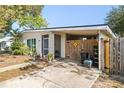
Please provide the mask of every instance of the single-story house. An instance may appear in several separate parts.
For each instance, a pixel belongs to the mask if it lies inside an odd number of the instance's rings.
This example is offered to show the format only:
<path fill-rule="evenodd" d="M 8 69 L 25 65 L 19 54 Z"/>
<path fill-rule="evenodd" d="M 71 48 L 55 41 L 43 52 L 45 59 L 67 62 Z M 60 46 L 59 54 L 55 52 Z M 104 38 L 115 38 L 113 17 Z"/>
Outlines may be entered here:
<path fill-rule="evenodd" d="M 13 37 L 7 36 L 5 37 L 0 39 L 0 51 L 4 51 L 5 49 L 10 47 L 13 40 Z"/>
<path fill-rule="evenodd" d="M 43 57 L 49 53 L 52 53 L 54 56 L 54 58 L 60 57 L 61 58 L 67 58 L 71 59 L 80 60 L 80 54 L 82 50 L 87 53 L 90 54 L 95 61 L 94 61 L 99 69 L 109 68 L 109 40 L 112 38 L 117 38 L 107 24 L 98 24 L 96 25 L 91 25 L 77 26 L 59 27 L 48 28 L 44 28 L 33 30 L 29 30 L 23 31 L 23 41 L 31 50 L 36 49 L 37 54 L 39 54 Z"/>

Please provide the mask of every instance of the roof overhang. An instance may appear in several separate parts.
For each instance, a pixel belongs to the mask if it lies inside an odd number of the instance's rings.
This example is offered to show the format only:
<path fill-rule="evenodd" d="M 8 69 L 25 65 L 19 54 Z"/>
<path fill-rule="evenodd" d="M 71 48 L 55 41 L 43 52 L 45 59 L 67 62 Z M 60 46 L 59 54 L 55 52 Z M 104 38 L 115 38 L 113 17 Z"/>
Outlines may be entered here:
<path fill-rule="evenodd" d="M 94 35 L 99 33 L 99 31 L 102 31 L 107 34 L 113 38 L 117 38 L 116 37 L 109 27 L 108 25 L 90 25 L 92 26 L 88 25 L 90 26 L 78 26 L 64 27 L 51 28 L 47 28 L 35 30 L 29 30 L 31 31 L 27 30 L 22 32 L 24 33 L 39 32 L 59 32 L 64 33 L 79 34 L 86 34 L 89 35 L 87 34 L 91 35 L 89 34 L 93 35 L 94 33 Z"/>
<path fill-rule="evenodd" d="M 11 40 L 12 39 L 14 38 L 12 37 L 5 37 L 1 39 L 0 40 L 0 44 L 2 42 L 6 42 Z"/>

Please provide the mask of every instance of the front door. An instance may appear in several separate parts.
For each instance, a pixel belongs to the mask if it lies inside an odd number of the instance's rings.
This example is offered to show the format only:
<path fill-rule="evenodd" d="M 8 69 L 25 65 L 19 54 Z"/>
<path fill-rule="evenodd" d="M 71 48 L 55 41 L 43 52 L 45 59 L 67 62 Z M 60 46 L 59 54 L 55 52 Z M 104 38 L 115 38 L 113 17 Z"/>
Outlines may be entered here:
<path fill-rule="evenodd" d="M 49 44 L 48 40 L 50 40 L 46 37 L 44 37 L 43 40 L 43 55 L 47 55 L 49 50 L 48 51 L 49 47 L 48 48 Z"/>

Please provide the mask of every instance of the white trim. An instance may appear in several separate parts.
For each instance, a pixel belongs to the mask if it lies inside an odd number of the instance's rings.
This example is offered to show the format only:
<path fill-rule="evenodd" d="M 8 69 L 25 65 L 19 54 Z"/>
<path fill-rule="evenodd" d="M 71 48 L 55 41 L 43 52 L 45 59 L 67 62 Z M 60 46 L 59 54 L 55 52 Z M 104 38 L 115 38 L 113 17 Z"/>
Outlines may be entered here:
<path fill-rule="evenodd" d="M 25 33 L 38 32 L 46 32 L 44 33 L 49 32 L 56 32 L 60 31 L 61 32 L 65 32 L 66 33 L 68 31 L 74 31 L 78 30 L 83 31 L 90 30 L 94 31 L 99 30 L 103 31 L 104 29 L 105 31 L 106 32 L 114 38 L 116 38 L 116 37 L 109 27 L 110 26 L 105 25 L 103 26 L 93 26 L 89 27 L 91 26 L 85 27 L 81 26 L 83 27 L 72 27 L 66 28 L 68 27 L 63 28 L 65 27 L 59 28 L 50 28 L 49 30 L 49 28 L 38 30 L 32 30 L 28 31 L 28 29 L 26 32 L 26 30 L 22 32 Z"/>
<path fill-rule="evenodd" d="M 65 58 L 65 46 L 66 38 L 66 34 L 61 34 L 61 57 L 64 58 Z"/>
<path fill-rule="evenodd" d="M 100 37 L 101 39 L 100 31 L 99 29 L 99 34 L 98 41 L 98 45 L 99 53 L 98 51 L 99 56 L 99 60 L 98 65 L 99 70 L 101 70 L 101 42 Z"/>
<path fill-rule="evenodd" d="M 115 39 L 116 37 L 114 33 L 113 33 L 111 29 L 107 26 L 107 30 Z"/>
<path fill-rule="evenodd" d="M 54 56 L 54 33 L 49 33 L 49 53 L 53 54 L 53 58 Z"/>

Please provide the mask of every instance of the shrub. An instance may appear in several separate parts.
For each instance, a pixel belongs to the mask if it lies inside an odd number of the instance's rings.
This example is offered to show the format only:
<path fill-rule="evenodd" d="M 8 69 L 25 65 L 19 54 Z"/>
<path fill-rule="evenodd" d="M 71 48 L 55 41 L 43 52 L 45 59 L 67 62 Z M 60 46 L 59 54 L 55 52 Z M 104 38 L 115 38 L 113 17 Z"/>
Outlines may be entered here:
<path fill-rule="evenodd" d="M 14 55 L 22 55 L 21 50 L 15 49 L 13 52 Z"/>
<path fill-rule="evenodd" d="M 52 53 L 48 53 L 47 57 L 48 61 L 53 61 L 53 54 Z"/>
<path fill-rule="evenodd" d="M 15 55 L 25 55 L 29 54 L 29 50 L 27 46 L 23 43 L 20 41 L 14 41 L 11 46 L 12 53 Z"/>
<path fill-rule="evenodd" d="M 16 49 L 20 49 L 21 44 L 22 45 L 20 41 L 16 41 L 12 43 L 11 48 L 12 51 Z"/>
<path fill-rule="evenodd" d="M 30 53 L 30 51 L 28 47 L 24 44 L 22 44 L 21 48 L 20 46 L 21 53 L 22 55 L 26 55 Z"/>

